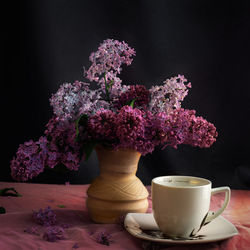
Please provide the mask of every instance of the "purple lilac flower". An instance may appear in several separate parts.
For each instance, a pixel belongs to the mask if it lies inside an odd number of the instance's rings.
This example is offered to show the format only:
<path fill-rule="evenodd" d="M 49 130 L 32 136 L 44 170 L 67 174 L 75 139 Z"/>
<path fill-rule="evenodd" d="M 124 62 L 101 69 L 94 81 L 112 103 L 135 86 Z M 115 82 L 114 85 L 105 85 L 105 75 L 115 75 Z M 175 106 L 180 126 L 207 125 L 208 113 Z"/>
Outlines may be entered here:
<path fill-rule="evenodd" d="M 60 163 L 64 164 L 68 169 L 73 170 L 78 170 L 80 161 L 84 158 L 81 149 L 81 145 L 75 141 L 76 134 L 75 127 L 75 123 L 65 122 L 61 121 L 58 117 L 52 117 L 49 122 L 46 126 L 47 128 L 45 132 L 46 136 L 40 137 L 39 141 L 35 142 L 31 140 L 20 145 L 16 155 L 11 162 L 11 174 L 13 178 L 19 181 L 27 181 L 27 180 L 37 176 L 39 174 L 44 171 L 45 166 L 53 168 Z"/>
<path fill-rule="evenodd" d="M 61 240 L 66 239 L 65 235 L 65 231 L 62 227 L 56 226 L 48 226 L 45 231 L 44 235 L 43 236 L 44 239 L 50 242 L 54 242 L 58 240 Z"/>
<path fill-rule="evenodd" d="M 115 78 L 121 71 L 121 65 L 123 64 L 130 65 L 133 59 L 132 58 L 135 54 L 135 50 L 129 47 L 127 43 L 112 39 L 108 39 L 103 41 L 98 48 L 97 52 L 92 52 L 89 59 L 92 63 L 89 69 L 85 73 L 88 80 L 99 82 L 103 77 L 104 73 L 111 72 Z"/>
<path fill-rule="evenodd" d="M 175 109 L 179 109 L 181 106 L 181 102 L 188 93 L 188 92 L 187 88 L 191 88 L 191 83 L 189 83 L 185 85 L 186 80 L 184 76 L 180 75 L 176 76 L 178 77 L 173 77 L 164 81 L 164 85 L 160 86 L 153 86 L 149 91 L 151 95 L 151 100 L 149 104 L 149 110 L 153 113 L 165 112 L 169 114 L 170 113 Z"/>
<path fill-rule="evenodd" d="M 213 124 L 208 122 L 208 121 L 201 117 L 192 117 L 191 125 L 189 129 L 189 132 L 184 142 L 183 143 L 204 148 L 210 147 L 216 140 L 216 138 L 218 135 L 216 128 Z"/>
<path fill-rule="evenodd" d="M 73 170 L 78 170 L 80 163 L 84 156 L 81 152 L 81 144 L 75 141 L 76 135 L 75 124 L 70 122 L 65 121 L 61 121 L 58 117 L 52 117 L 49 122 L 46 126 L 45 135 L 47 136 L 49 144 L 49 150 L 47 154 L 47 158 L 46 165 L 52 168 L 59 163 L 64 164 L 68 169 Z"/>
<path fill-rule="evenodd" d="M 54 211 L 48 206 L 48 207 L 43 210 L 44 209 L 39 209 L 39 211 L 33 211 L 33 213 L 32 217 L 35 222 L 41 225 L 46 226 L 51 226 L 56 224 L 56 215 Z"/>
<path fill-rule="evenodd" d="M 117 143 L 117 139 L 116 132 L 115 134 L 117 124 L 116 123 L 116 113 L 110 110 L 100 109 L 96 114 L 91 117 L 90 118 L 88 122 L 88 132 L 89 134 L 94 140 L 104 142 L 104 144 L 113 145 L 116 141 Z"/>
<path fill-rule="evenodd" d="M 37 176 L 39 173 L 43 172 L 45 164 L 46 156 L 46 137 L 42 137 L 38 140 L 40 141 L 35 142 L 31 140 L 20 145 L 16 154 L 16 159 L 15 156 L 11 162 L 11 174 L 14 179 L 20 181 L 27 181 L 27 180 Z"/>
<path fill-rule="evenodd" d="M 105 231 L 101 232 L 100 232 L 95 235 L 95 238 L 97 243 L 109 246 L 111 242 L 112 237 L 111 234 L 110 234 Z"/>
<path fill-rule="evenodd" d="M 134 100 L 134 107 L 140 107 L 144 109 L 146 108 L 146 107 L 149 103 L 149 92 L 144 85 L 132 85 L 130 86 L 129 86 L 128 90 L 123 93 L 122 92 L 116 104 L 117 109 L 118 108 L 120 108 L 125 105 L 129 105 L 130 102 Z"/>
<path fill-rule="evenodd" d="M 81 114 L 91 114 L 96 112 L 100 107 L 104 107 L 108 108 L 110 105 L 101 98 L 102 91 L 98 90 L 91 90 L 88 83 L 81 82 L 76 80 L 73 84 L 68 83 L 64 83 L 55 94 L 53 94 L 50 100 L 50 103 L 53 108 L 54 114 L 62 120 L 67 121 L 73 121 L 77 119 Z"/>
<path fill-rule="evenodd" d="M 117 115 L 116 120 L 116 135 L 119 139 L 120 143 L 119 142 L 118 148 L 129 148 L 137 150 L 137 146 L 136 142 L 139 137 L 143 137 L 145 126 L 144 128 L 145 120 L 143 116 L 143 112 L 136 108 L 132 108 L 132 107 L 125 105 L 127 106 L 123 106 Z"/>
<path fill-rule="evenodd" d="M 168 125 L 169 118 L 166 113 L 162 112 L 154 115 L 149 111 L 147 112 L 146 113 L 146 118 L 147 124 L 146 122 L 145 136 L 150 143 L 151 143 L 153 147 L 152 150 L 153 150 L 155 146 L 165 143 L 167 130 L 169 127 L 169 123 Z"/>
<path fill-rule="evenodd" d="M 194 146 L 204 147 L 208 147 L 212 145 L 216 141 L 217 133 L 216 129 L 213 124 L 210 123 L 201 117 L 195 117 L 195 111 L 193 110 L 178 109 L 173 111 L 170 115 L 158 114 L 158 119 L 160 115 L 163 119 L 160 127 L 165 137 L 161 142 L 161 144 L 166 144 L 163 148 L 167 146 L 171 146 L 176 148 L 180 144 L 188 144 Z"/>

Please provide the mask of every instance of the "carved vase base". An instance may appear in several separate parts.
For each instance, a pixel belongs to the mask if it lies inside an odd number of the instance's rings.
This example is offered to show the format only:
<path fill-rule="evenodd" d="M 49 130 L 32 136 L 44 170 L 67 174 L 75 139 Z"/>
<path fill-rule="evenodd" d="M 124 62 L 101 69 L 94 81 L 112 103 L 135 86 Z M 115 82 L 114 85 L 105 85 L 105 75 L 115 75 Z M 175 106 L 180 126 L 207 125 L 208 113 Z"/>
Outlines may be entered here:
<path fill-rule="evenodd" d="M 138 177 L 135 175 L 137 170 L 140 153 L 133 150 L 120 150 L 114 151 L 106 150 L 105 148 L 97 147 L 96 149 L 99 161 L 100 174 L 91 184 L 87 191 L 88 197 L 86 201 L 86 205 L 90 216 L 93 221 L 97 223 L 116 223 L 119 219 L 120 216 L 130 212 L 145 213 L 148 207 L 148 191 Z"/>
<path fill-rule="evenodd" d="M 147 211 L 148 205 L 148 200 L 146 199 L 141 200 L 137 201 L 106 201 L 88 197 L 86 203 L 91 218 L 94 222 L 99 223 L 116 223 L 118 222 L 120 217 L 130 212 L 140 213 L 144 213 Z"/>

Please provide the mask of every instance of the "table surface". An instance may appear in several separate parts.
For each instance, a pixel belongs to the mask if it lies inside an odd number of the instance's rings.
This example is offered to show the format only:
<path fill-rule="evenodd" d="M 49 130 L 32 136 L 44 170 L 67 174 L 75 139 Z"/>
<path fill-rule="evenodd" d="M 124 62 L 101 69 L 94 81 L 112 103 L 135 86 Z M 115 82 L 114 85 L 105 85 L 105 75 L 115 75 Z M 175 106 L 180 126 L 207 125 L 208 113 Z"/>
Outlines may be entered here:
<path fill-rule="evenodd" d="M 223 241 L 199 245 L 178 245 L 172 246 L 156 245 L 143 241 L 132 236 L 119 224 L 96 224 L 91 221 L 88 215 L 85 204 L 87 185 L 69 185 L 17 183 L 0 182 L 0 189 L 14 187 L 23 197 L 0 196 L 0 207 L 3 206 L 6 210 L 6 214 L 0 214 L 0 250 L 39 249 L 53 250 L 74 249 L 73 246 L 77 243 L 78 249 L 127 249 L 131 250 L 136 249 L 169 249 L 173 250 L 182 249 L 214 249 L 222 249 L 226 250 L 237 249 L 241 250 L 250 249 L 250 191 L 242 190 L 232 190 L 231 199 L 230 204 L 224 212 L 223 216 L 235 225 L 239 231 L 239 235 Z M 24 229 L 34 226 L 38 226 L 42 233 L 43 227 L 36 224 L 32 219 L 32 211 L 45 208 L 49 205 L 56 213 L 57 221 L 61 223 L 67 223 L 71 225 L 66 230 L 67 239 L 54 242 L 48 242 L 43 239 L 42 234 L 38 236 L 24 232 Z M 109 246 L 103 245 L 96 242 L 95 236 L 104 231 L 111 235 L 111 242 Z M 222 203 L 224 199 L 223 194 L 217 194 L 212 197 L 211 204 L 211 209 L 217 209 Z M 149 195 L 149 207 L 148 212 L 152 212 L 151 203 L 151 198 Z M 61 209 L 60 205 L 65 205 Z M 150 192 L 150 187 L 147 187 Z"/>

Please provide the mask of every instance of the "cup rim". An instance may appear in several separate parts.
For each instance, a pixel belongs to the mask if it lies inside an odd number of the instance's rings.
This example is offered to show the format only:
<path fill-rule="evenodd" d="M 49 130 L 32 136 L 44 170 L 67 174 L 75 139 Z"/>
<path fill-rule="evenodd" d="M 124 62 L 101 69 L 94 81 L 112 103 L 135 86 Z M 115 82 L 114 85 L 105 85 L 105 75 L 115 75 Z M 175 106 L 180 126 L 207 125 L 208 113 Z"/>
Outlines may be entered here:
<path fill-rule="evenodd" d="M 152 184 L 161 186 L 169 188 L 187 189 L 192 189 L 205 187 L 209 185 L 212 186 L 212 184 L 210 180 L 204 178 L 193 176 L 174 175 L 168 175 L 170 176 L 160 176 L 156 177 L 151 180 L 151 187 L 152 185 Z M 161 178 L 183 178 L 199 180 L 205 183 L 203 185 L 201 182 L 201 184 L 193 186 L 177 186 L 165 185 L 155 181 L 158 179 L 160 179 Z"/>

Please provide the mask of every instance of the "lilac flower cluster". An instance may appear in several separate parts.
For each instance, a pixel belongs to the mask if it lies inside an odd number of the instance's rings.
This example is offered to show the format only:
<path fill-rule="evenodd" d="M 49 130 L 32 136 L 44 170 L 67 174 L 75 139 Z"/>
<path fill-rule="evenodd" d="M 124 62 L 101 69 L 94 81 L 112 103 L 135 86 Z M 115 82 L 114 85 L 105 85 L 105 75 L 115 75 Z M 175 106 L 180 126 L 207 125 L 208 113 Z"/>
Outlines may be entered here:
<path fill-rule="evenodd" d="M 89 119 L 87 130 L 89 135 L 97 142 L 105 146 L 111 147 L 115 149 L 124 148 L 128 148 L 136 150 L 144 154 L 148 153 L 153 151 L 152 144 L 146 140 L 145 135 L 145 125 L 147 122 L 144 116 L 144 112 L 136 108 L 133 108 L 128 105 L 124 106 L 116 113 L 110 110 L 101 110 Z M 148 149 L 150 144 L 150 151 Z"/>
<path fill-rule="evenodd" d="M 84 156 L 81 152 L 82 152 L 80 143 L 76 142 L 76 134 L 75 125 L 76 124 L 62 121 L 57 117 L 52 117 L 49 122 L 46 126 L 45 134 L 48 139 L 47 165 L 52 168 L 60 163 L 64 164 L 69 170 L 78 170 L 79 164 L 82 160 Z"/>
<path fill-rule="evenodd" d="M 32 217 L 34 221 L 38 224 L 43 226 L 44 228 L 43 239 L 48 240 L 46 241 L 54 242 L 58 240 L 61 240 L 66 239 L 66 234 L 64 229 L 69 227 L 69 225 L 60 224 L 62 225 L 60 226 L 56 226 L 57 221 L 55 212 L 48 206 L 48 207 L 44 209 L 40 209 L 37 211 L 33 211 Z M 39 229 L 36 225 L 36 227 L 32 227 L 24 230 L 26 232 L 31 234 L 40 235 Z"/>
<path fill-rule="evenodd" d="M 181 102 L 185 97 L 188 93 L 188 92 L 187 88 L 191 88 L 191 83 L 189 83 L 185 85 L 186 80 L 184 76 L 180 75 L 176 76 L 178 77 L 173 77 L 164 81 L 164 85 L 151 87 L 149 91 L 151 96 L 151 100 L 149 104 L 149 110 L 153 112 L 153 113 L 164 112 L 169 113 L 173 111 L 175 109 L 179 109 L 181 106 Z"/>
<path fill-rule="evenodd" d="M 111 74 L 113 74 L 112 77 L 116 77 L 121 71 L 121 64 L 131 65 L 133 59 L 132 58 L 135 54 L 135 50 L 129 47 L 127 43 L 111 39 L 108 39 L 103 41 L 96 52 L 92 52 L 89 59 L 92 63 L 90 67 L 86 72 L 86 78 L 90 80 L 90 81 L 94 81 L 98 82 L 102 80 L 102 76 L 108 72 Z"/>
<path fill-rule="evenodd" d="M 112 238 L 111 234 L 110 234 L 105 231 L 100 231 L 102 232 L 98 232 L 95 236 L 95 239 L 97 243 L 108 246 L 110 245 Z"/>
<path fill-rule="evenodd" d="M 32 217 L 34 221 L 38 224 L 45 226 L 52 226 L 56 224 L 56 215 L 54 211 L 48 206 L 48 207 L 43 210 L 44 209 L 39 209 L 39 211 L 33 211 L 33 213 Z"/>
<path fill-rule="evenodd" d="M 133 108 L 129 106 L 123 106 L 117 115 L 116 120 L 116 134 L 119 139 L 120 143 L 116 146 L 119 148 L 131 148 L 138 149 L 139 151 L 138 145 L 140 142 L 140 138 L 143 137 L 145 120 L 143 116 L 143 112 L 136 108 Z"/>
<path fill-rule="evenodd" d="M 43 236 L 44 239 L 50 242 L 54 242 L 58 240 L 61 240 L 66 239 L 65 235 L 65 231 L 62 227 L 56 226 L 48 226 L 45 230 L 45 232 Z"/>
<path fill-rule="evenodd" d="M 128 105 L 132 102 L 134 102 L 134 107 L 145 109 L 149 103 L 150 100 L 149 91 L 144 85 L 132 85 L 128 87 L 128 90 L 122 93 L 121 94 L 115 105 L 118 109 L 122 107 L 123 106 Z"/>
<path fill-rule="evenodd" d="M 81 82 L 76 80 L 73 84 L 68 83 L 64 83 L 55 94 L 53 94 L 50 100 L 50 103 L 53 108 L 54 114 L 62 120 L 67 121 L 73 121 L 77 119 L 80 115 L 85 114 L 89 115 L 94 113 L 101 107 L 109 108 L 109 104 L 101 99 L 102 92 L 98 90 L 91 90 L 88 83 Z"/>
<path fill-rule="evenodd" d="M 74 123 L 71 123 L 62 121 L 57 117 L 52 117 L 46 126 L 45 135 L 40 138 L 37 142 L 32 141 L 32 140 L 20 145 L 18 149 L 17 154 L 11 162 L 11 174 L 13 178 L 19 181 L 26 181 L 35 177 L 45 170 L 43 169 L 46 167 L 54 168 L 58 164 L 62 163 L 70 170 L 78 170 L 80 163 L 84 157 L 81 149 L 81 145 L 75 141 L 76 134 L 75 127 Z"/>
<path fill-rule="evenodd" d="M 102 142 L 104 144 L 108 146 L 114 146 L 118 142 L 116 134 L 116 114 L 112 111 L 110 110 L 100 109 L 96 114 L 90 117 L 88 121 L 87 131 L 91 139 L 94 140 L 98 142 Z"/>
<path fill-rule="evenodd" d="M 152 123 L 153 132 L 154 136 L 151 140 L 157 142 L 165 148 L 167 146 L 171 146 L 177 148 L 178 145 L 183 144 L 188 144 L 192 146 L 206 147 L 210 147 L 215 141 L 218 134 L 214 125 L 210 123 L 201 117 L 195 117 L 195 110 L 175 109 L 170 115 L 166 115 L 166 113 L 158 113 Z"/>
<path fill-rule="evenodd" d="M 87 79 L 91 81 L 95 81 L 100 87 L 100 89 L 106 91 L 107 86 L 109 89 L 109 97 L 112 101 L 114 97 L 114 99 L 127 89 L 127 85 L 121 85 L 122 80 L 116 75 L 121 73 L 122 68 L 121 67 L 122 64 L 130 65 L 134 59 L 131 57 L 135 56 L 135 51 L 133 48 L 129 47 L 127 43 L 111 39 L 107 39 L 102 42 L 96 52 L 92 52 L 89 59 L 92 63 L 88 70 L 85 70 L 85 74 Z"/>
<path fill-rule="evenodd" d="M 11 162 L 11 172 L 14 179 L 21 181 L 25 181 L 36 176 L 43 171 L 45 167 L 53 168 L 59 164 L 64 164 L 69 170 L 78 170 L 80 161 L 88 157 L 89 145 L 101 144 L 117 150 L 121 148 L 134 149 L 143 155 L 153 152 L 156 146 L 166 147 L 171 146 L 175 148 L 182 143 L 200 147 L 209 147 L 216 141 L 217 133 L 215 126 L 201 117 L 195 115 L 195 111 L 181 108 L 181 104 L 192 85 L 181 75 L 165 80 L 161 86 L 152 86 L 149 90 L 143 85 L 124 85 L 118 76 L 121 72 L 121 65 L 130 65 L 135 54 L 134 49 L 129 47 L 126 43 L 111 39 L 106 39 L 100 45 L 97 51 L 90 55 L 91 66 L 85 71 L 85 75 L 88 80 L 97 84 L 95 88 L 91 89 L 91 84 L 77 81 L 72 84 L 68 83 L 63 84 L 56 93 L 52 95 L 50 102 L 55 116 L 51 118 L 46 127 L 45 134 L 36 142 L 32 141 L 26 142 L 18 148 L 17 155 Z"/>
<path fill-rule="evenodd" d="M 20 145 L 19 147 L 16 155 L 11 162 L 11 174 L 13 178 L 19 181 L 25 181 L 34 177 L 35 177 L 42 172 L 43 172 L 44 168 L 45 160 L 44 156 L 46 153 L 46 151 L 44 151 L 44 142 L 47 140 L 43 137 L 42 137 L 38 140 L 40 141 L 35 142 L 31 140 Z"/>
<path fill-rule="evenodd" d="M 92 134 L 94 139 L 103 144 L 107 143 L 115 149 L 124 148 L 129 148 L 138 151 L 143 155 L 152 152 L 158 144 L 163 147 L 170 146 L 177 148 L 178 145 L 183 144 L 188 144 L 193 146 L 206 147 L 210 147 L 215 142 L 217 135 L 217 131 L 213 124 L 210 123 L 201 117 L 195 117 L 195 110 L 175 109 L 172 113 L 168 114 L 161 112 L 154 115 L 150 111 L 146 112 L 140 110 L 126 105 L 124 106 L 116 113 L 109 110 L 102 110 L 96 113 L 96 115 L 90 118 L 88 125 L 89 134 Z"/>

